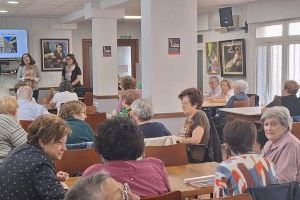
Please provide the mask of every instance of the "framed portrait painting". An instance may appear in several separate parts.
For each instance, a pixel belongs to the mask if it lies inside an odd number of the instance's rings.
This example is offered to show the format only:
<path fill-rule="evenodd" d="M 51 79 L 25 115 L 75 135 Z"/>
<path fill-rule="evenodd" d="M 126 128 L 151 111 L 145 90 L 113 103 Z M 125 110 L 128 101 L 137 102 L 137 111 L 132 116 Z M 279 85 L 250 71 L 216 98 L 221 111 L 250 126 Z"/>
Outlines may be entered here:
<path fill-rule="evenodd" d="M 42 71 L 60 71 L 63 69 L 64 65 L 64 60 L 65 56 L 69 53 L 69 39 L 41 39 L 41 53 Z"/>
<path fill-rule="evenodd" d="M 235 40 L 221 41 L 219 43 L 220 48 L 221 68 L 221 76 L 224 77 L 246 77 L 246 59 L 245 44 L 245 40 L 243 39 L 239 39 Z"/>
<path fill-rule="evenodd" d="M 210 74 L 219 74 L 220 72 L 221 67 L 220 62 L 219 50 L 219 46 L 218 42 L 210 42 L 206 43 L 206 53 L 207 73 Z"/>

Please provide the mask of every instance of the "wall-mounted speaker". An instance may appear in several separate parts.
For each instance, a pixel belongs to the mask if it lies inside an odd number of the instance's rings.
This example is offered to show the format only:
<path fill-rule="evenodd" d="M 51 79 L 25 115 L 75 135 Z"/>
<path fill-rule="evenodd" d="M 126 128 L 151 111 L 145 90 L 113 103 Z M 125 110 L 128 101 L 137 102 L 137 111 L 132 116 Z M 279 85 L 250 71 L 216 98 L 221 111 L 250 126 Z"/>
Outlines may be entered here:
<path fill-rule="evenodd" d="M 220 19 L 220 23 L 221 27 L 224 27 L 233 26 L 232 12 L 232 8 L 230 7 L 226 7 L 224 8 L 220 8 L 219 11 Z"/>

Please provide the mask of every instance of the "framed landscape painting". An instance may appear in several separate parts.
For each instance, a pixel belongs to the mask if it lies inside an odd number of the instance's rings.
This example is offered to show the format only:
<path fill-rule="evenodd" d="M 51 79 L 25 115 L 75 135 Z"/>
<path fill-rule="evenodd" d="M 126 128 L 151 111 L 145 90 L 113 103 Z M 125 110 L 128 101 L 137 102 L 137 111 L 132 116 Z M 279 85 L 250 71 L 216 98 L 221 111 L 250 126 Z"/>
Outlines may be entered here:
<path fill-rule="evenodd" d="M 243 39 L 239 39 L 235 40 L 221 41 L 219 43 L 220 48 L 221 68 L 221 76 L 224 77 L 246 77 L 246 61 L 245 44 L 245 40 Z"/>
<path fill-rule="evenodd" d="M 41 51 L 42 71 L 60 71 L 63 69 L 64 65 L 64 60 L 65 56 L 69 53 L 69 39 L 41 39 Z"/>

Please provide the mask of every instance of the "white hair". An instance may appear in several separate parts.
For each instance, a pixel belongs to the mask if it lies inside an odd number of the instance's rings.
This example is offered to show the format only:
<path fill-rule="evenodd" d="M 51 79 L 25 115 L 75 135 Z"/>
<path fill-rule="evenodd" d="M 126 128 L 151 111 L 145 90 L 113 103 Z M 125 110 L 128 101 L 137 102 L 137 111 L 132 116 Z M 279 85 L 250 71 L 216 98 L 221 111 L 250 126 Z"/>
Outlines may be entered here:
<path fill-rule="evenodd" d="M 236 94 L 243 93 L 241 92 L 245 93 L 247 91 L 248 87 L 248 83 L 246 81 L 242 80 L 236 80 L 234 83 L 234 93 Z"/>
<path fill-rule="evenodd" d="M 33 91 L 31 87 L 29 86 L 21 86 L 17 91 L 17 98 L 18 100 L 22 100 L 31 101 L 33 95 Z"/>

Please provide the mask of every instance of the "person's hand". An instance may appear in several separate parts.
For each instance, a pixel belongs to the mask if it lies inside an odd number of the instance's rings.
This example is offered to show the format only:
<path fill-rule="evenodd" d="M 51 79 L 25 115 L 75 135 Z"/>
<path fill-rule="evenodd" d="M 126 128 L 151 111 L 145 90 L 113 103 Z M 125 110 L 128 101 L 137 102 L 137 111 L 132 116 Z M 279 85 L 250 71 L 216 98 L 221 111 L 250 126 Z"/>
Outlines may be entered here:
<path fill-rule="evenodd" d="M 68 180 L 69 178 L 69 174 L 66 172 L 60 171 L 58 172 L 57 173 L 57 177 L 60 182 L 64 182 Z"/>

